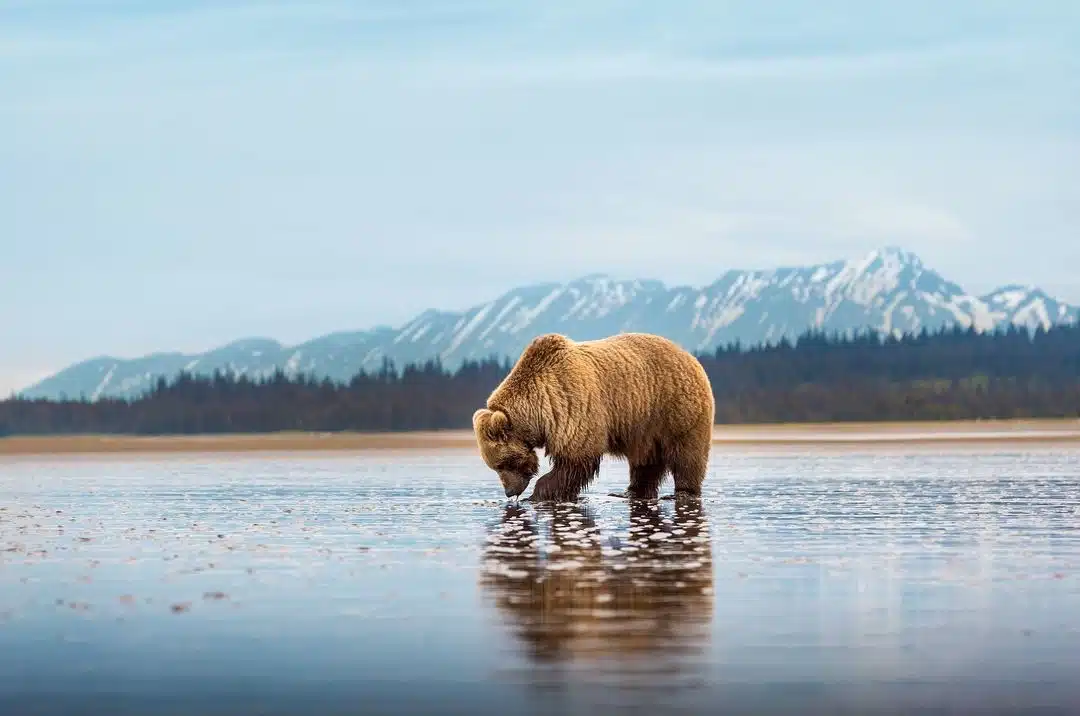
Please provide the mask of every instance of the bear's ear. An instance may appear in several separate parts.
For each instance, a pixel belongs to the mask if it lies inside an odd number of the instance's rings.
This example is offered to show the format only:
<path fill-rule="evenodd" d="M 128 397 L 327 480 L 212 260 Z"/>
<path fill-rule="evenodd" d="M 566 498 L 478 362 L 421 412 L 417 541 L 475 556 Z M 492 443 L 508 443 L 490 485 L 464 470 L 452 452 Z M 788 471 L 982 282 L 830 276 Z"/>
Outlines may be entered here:
<path fill-rule="evenodd" d="M 474 414 L 473 419 L 474 431 L 491 441 L 506 437 L 509 432 L 510 425 L 508 416 L 501 410 L 494 411 L 485 408 L 477 410 Z"/>
<path fill-rule="evenodd" d="M 510 423 L 509 418 L 506 413 L 500 410 L 492 411 L 490 420 L 488 424 L 488 428 L 492 436 L 499 438 L 508 436 L 510 429 Z"/>
<path fill-rule="evenodd" d="M 486 408 L 480 408 L 473 413 L 472 420 L 473 429 L 475 433 L 480 434 L 486 431 L 486 424 L 490 417 L 491 411 Z"/>

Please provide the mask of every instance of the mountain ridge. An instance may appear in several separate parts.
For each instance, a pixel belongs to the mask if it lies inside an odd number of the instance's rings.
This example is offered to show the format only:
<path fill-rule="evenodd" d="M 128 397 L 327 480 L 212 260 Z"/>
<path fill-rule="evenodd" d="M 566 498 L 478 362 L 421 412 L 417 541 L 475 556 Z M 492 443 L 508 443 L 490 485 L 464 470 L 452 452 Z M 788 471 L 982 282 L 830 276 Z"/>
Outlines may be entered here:
<path fill-rule="evenodd" d="M 495 356 L 515 358 L 530 339 L 540 333 L 561 332 L 581 341 L 628 330 L 663 334 L 690 350 L 700 351 L 739 341 L 744 344 L 773 342 L 817 329 L 838 333 L 867 328 L 885 333 L 908 333 L 954 325 L 989 331 L 1009 324 L 1031 329 L 1080 320 L 1080 309 L 1050 296 L 1034 285 L 1008 284 L 981 295 L 971 294 L 927 266 L 915 253 L 888 245 L 853 259 L 769 269 L 729 269 L 707 286 L 668 285 L 656 279 L 618 279 L 606 273 L 591 273 L 564 283 L 550 281 L 516 288 L 459 312 L 428 308 L 396 328 L 382 324 L 366 330 L 333 332 L 290 346 L 265 337 L 242 338 L 202 353 L 159 352 L 128 360 L 103 355 L 76 363 L 18 393 L 26 398 L 134 397 L 152 386 L 159 376 L 171 377 L 183 370 L 204 374 L 219 370 L 260 377 L 281 369 L 290 374 L 303 372 L 346 381 L 361 370 L 377 369 L 386 358 L 400 365 L 437 358 L 452 369 L 466 360 Z"/>

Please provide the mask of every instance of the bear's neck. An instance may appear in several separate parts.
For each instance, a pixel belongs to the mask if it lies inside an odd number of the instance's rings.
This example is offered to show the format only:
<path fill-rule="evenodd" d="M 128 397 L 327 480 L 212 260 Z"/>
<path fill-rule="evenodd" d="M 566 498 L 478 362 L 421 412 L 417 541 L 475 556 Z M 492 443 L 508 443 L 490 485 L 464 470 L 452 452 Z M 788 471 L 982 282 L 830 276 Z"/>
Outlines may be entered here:
<path fill-rule="evenodd" d="M 527 446 L 531 449 L 536 449 L 545 447 L 547 443 L 547 437 L 539 427 L 530 424 L 525 427 L 522 434 Z"/>
<path fill-rule="evenodd" d="M 545 447 L 547 438 L 540 426 L 541 421 L 536 420 L 533 416 L 529 415 L 524 411 L 512 409 L 510 406 L 492 402 L 488 407 L 493 410 L 500 410 L 508 415 L 513 430 L 526 444 L 531 449 L 535 449 Z"/>

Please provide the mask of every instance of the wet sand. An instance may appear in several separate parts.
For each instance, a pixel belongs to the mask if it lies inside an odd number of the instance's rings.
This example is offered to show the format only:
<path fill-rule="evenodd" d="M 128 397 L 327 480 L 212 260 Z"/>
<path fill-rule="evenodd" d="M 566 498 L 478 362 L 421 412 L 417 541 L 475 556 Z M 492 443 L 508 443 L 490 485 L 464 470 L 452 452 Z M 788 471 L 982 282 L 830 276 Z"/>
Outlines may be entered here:
<path fill-rule="evenodd" d="M 1080 450 L 999 450 L 983 439 L 976 458 L 942 446 L 918 455 L 867 448 L 818 453 L 800 447 L 726 451 L 713 464 L 700 502 L 625 501 L 606 494 L 627 484 L 626 466 L 605 460 L 594 488 L 578 504 L 524 505 L 507 500 L 473 451 L 329 452 L 237 459 L 191 454 L 18 459 L 0 464 L 0 714 L 48 716 L 148 716 L 439 715 L 467 716 L 761 714 L 876 716 L 918 714 L 1080 715 L 1080 470 Z"/>
<path fill-rule="evenodd" d="M 722 425 L 715 428 L 714 443 L 725 448 L 782 448 L 815 449 L 900 446 L 906 449 L 947 445 L 951 448 L 1054 447 L 1080 446 L 1080 419 L 1046 420 L 743 425 Z M 17 436 L 0 439 L 0 456 L 123 454 L 135 456 L 168 453 L 216 454 L 342 452 L 439 450 L 446 449 L 475 450 L 475 439 L 470 430 L 385 433 L 303 433 L 149 436 L 100 435 L 50 436 Z"/>

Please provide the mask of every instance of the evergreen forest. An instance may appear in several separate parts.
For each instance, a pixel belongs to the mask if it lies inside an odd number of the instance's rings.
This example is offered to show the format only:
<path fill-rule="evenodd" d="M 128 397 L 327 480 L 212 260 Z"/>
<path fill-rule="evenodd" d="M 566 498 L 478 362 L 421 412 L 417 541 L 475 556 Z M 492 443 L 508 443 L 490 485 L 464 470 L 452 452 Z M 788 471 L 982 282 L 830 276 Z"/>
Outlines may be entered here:
<path fill-rule="evenodd" d="M 711 379 L 717 404 L 716 417 L 719 424 L 747 423 L 993 419 L 1080 416 L 1080 325 L 1065 325 L 1032 332 L 1015 327 L 991 333 L 959 328 L 898 337 L 867 333 L 843 336 L 810 332 L 794 340 L 755 346 L 728 345 L 698 356 Z M 370 432 L 471 429 L 471 416 L 512 367 L 510 360 L 491 358 L 448 370 L 437 361 L 399 368 L 387 362 L 378 370 L 358 373 L 347 384 L 280 372 L 258 379 L 224 373 L 162 377 L 148 393 L 131 399 L 30 400 L 14 397 L 0 402 L 0 435 L 261 433 L 284 431 L 357 431 Z"/>

